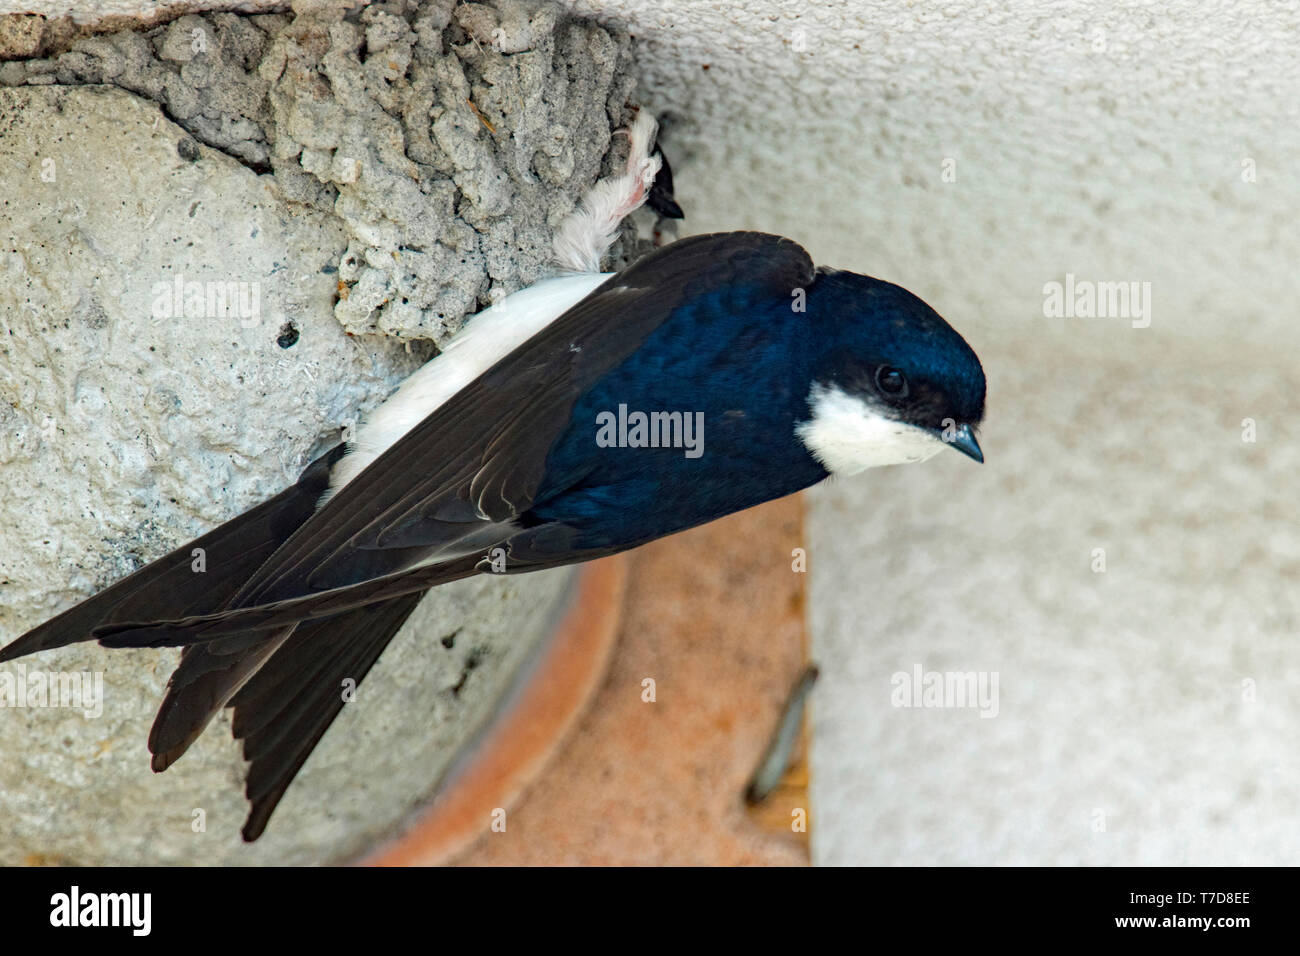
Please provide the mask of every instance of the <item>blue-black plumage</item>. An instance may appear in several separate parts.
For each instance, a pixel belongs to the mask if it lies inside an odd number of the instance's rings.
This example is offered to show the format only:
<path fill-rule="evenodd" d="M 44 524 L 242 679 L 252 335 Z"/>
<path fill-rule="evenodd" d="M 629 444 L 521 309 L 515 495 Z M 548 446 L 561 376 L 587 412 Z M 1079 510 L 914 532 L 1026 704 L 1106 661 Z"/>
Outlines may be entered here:
<path fill-rule="evenodd" d="M 827 477 L 831 470 L 855 472 L 854 462 L 820 455 L 798 434 L 815 420 L 814 394 L 818 386 L 860 405 L 864 417 L 881 416 L 916 434 L 920 450 L 939 449 L 947 427 L 951 443 L 981 459 L 971 431 L 982 420 L 985 385 L 979 360 L 961 337 L 920 299 L 896 285 L 848 272 L 821 269 L 804 286 L 773 286 L 763 274 L 676 302 L 669 317 L 636 350 L 579 396 L 565 429 L 548 454 L 544 480 L 527 520 L 564 523 L 579 529 L 572 543 L 582 547 L 614 546 L 660 537 L 805 488 Z M 693 460 L 674 447 L 598 448 L 591 439 L 596 415 L 620 405 L 643 410 L 677 410 L 702 417 L 703 454 Z M 790 250 L 766 237 L 738 233 L 722 242 L 769 244 L 776 273 Z M 901 376 L 906 394 L 885 393 L 876 382 L 882 368 Z"/>

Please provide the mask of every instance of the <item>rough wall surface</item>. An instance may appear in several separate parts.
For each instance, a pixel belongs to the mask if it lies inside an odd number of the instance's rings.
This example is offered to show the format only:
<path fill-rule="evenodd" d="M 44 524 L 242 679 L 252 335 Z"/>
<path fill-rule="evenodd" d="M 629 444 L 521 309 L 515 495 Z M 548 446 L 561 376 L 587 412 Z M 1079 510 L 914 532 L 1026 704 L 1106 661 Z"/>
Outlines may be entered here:
<path fill-rule="evenodd" d="M 334 312 L 346 331 L 446 341 L 469 311 L 532 282 L 547 269 L 551 235 L 601 168 L 633 88 L 627 37 L 559 14 L 558 7 L 503 0 L 497 5 L 392 0 L 359 8 L 345 3 L 318 4 L 302 14 L 243 17 L 228 13 L 183 16 L 147 32 L 127 30 L 60 41 L 48 57 L 0 62 L 0 85 L 112 84 L 152 100 L 199 141 L 228 153 L 259 172 L 271 171 L 288 199 L 335 213 L 350 239 L 338 262 L 340 286 Z"/>
<path fill-rule="evenodd" d="M 632 80 L 616 69 L 628 43 L 604 30 L 559 20 L 551 8 L 475 7 L 451 24 L 447 4 L 415 9 L 399 3 L 346 14 L 335 4 L 305 17 L 191 18 L 152 31 L 80 37 L 45 60 L 0 64 L 0 168 L 4 287 L 0 292 L 0 441 L 5 493 L 0 509 L 0 634 L 6 642 L 72 602 L 279 490 L 428 354 L 459 325 L 465 311 L 545 270 L 550 231 L 602 168 Z M 241 846 L 241 764 L 222 720 L 166 775 L 149 775 L 144 739 L 175 655 L 73 648 L 4 669 L 29 690 L 51 672 L 102 674 L 104 703 L 99 717 L 34 702 L 5 713 L 0 850 L 4 862 L 321 862 L 346 858 L 392 830 L 433 787 L 520 673 L 563 596 L 568 572 L 463 583 L 426 600 L 309 763 L 261 843 Z M 208 828 L 194 832 L 193 812 L 202 808 Z M 546 107 L 515 109 L 531 96 Z"/>
<path fill-rule="evenodd" d="M 1300 73 L 1300 46 L 1294 42 L 1300 11 L 1295 2 L 1212 5 L 1175 0 L 1154 7 L 1120 6 L 1088 0 L 1030 0 L 964 7 L 936 2 L 858 4 L 777 0 L 743 4 L 686 0 L 576 0 L 566 6 L 636 37 L 638 97 L 666 120 L 665 138 L 680 169 L 678 191 L 694 232 L 747 227 L 787 234 L 806 243 L 819 260 L 887 275 L 932 300 L 951 294 L 951 304 L 983 322 L 1043 326 L 1039 309 L 1026 314 L 1016 298 L 1038 301 L 1042 285 L 1065 274 L 1154 282 L 1159 312 L 1151 334 L 1230 333 L 1266 342 L 1296 325 L 1274 305 L 1297 292 L 1296 272 L 1276 265 L 1294 259 L 1300 239 L 1295 210 L 1300 186 L 1289 165 L 1300 144 L 1300 101 L 1293 88 Z M 82 16 L 160 9 L 140 0 L 0 0 L 0 10 L 82 11 Z M 193 2 L 173 9 L 224 6 Z"/>

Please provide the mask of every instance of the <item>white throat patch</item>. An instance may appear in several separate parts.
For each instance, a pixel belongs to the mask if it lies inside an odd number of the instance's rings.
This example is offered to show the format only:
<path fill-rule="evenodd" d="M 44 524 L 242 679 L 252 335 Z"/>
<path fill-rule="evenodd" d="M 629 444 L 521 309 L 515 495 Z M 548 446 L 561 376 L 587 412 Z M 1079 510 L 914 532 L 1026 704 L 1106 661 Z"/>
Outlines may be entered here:
<path fill-rule="evenodd" d="M 861 398 L 847 393 L 838 387 L 814 384 L 809 396 L 812 418 L 796 425 L 795 434 L 827 471 L 835 475 L 852 475 L 873 467 L 923 461 L 938 453 L 945 443 L 936 435 L 915 426 L 890 418 Z"/>

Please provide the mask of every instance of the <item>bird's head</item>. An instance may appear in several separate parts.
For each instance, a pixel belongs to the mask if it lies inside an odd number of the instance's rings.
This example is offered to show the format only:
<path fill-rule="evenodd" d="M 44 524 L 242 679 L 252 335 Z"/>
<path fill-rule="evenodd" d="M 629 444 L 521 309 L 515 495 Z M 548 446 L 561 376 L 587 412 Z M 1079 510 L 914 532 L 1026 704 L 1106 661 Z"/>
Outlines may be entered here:
<path fill-rule="evenodd" d="M 957 332 L 923 301 L 897 285 L 846 272 L 821 270 L 807 300 L 810 321 L 823 326 L 827 346 L 814 364 L 812 386 L 808 396 L 808 416 L 797 425 L 796 433 L 812 455 L 832 474 L 853 474 L 872 467 L 926 460 L 947 445 L 982 463 L 983 456 L 974 434 L 984 414 L 985 380 L 979 358 Z"/>

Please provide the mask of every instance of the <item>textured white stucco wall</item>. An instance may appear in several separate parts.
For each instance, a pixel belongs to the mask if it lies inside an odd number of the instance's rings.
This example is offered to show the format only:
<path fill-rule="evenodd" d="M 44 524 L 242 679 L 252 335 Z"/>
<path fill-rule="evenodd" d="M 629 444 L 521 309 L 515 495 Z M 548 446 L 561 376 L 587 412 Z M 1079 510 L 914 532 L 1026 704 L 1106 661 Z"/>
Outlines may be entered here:
<path fill-rule="evenodd" d="M 893 3 L 587 3 L 607 17 L 625 19 L 642 47 L 643 90 L 668 121 L 667 141 L 692 231 L 753 226 L 804 241 L 818 261 L 892 279 L 918 292 L 961 329 L 984 359 L 990 384 L 984 467 L 953 455 L 832 485 L 810 496 L 811 629 L 822 678 L 813 698 L 813 857 L 820 863 L 1295 863 L 1300 851 L 1293 815 L 1300 774 L 1294 739 L 1300 725 L 1299 508 L 1295 502 L 1297 321 L 1300 190 L 1293 161 L 1300 143 L 1300 14 L 1294 4 L 1019 2 L 1003 4 Z M 890 678 L 919 664 L 926 670 L 999 672 L 1000 714 L 892 707 Z M 1151 282 L 1150 327 L 1115 318 L 1045 318 L 1043 286 L 1070 273 L 1083 280 Z M 1245 418 L 1257 420 L 1257 442 L 1242 442 Z M 1093 572 L 1096 548 L 1108 556 L 1105 573 Z"/>
<path fill-rule="evenodd" d="M 641 46 L 642 90 L 661 115 L 691 231 L 752 227 L 795 237 L 823 262 L 896 280 L 924 297 L 963 331 L 984 359 L 990 384 L 984 467 L 954 456 L 820 488 L 809 500 L 812 650 L 823 674 L 813 698 L 813 857 L 820 863 L 1295 863 L 1300 847 L 1293 820 L 1300 770 L 1293 739 L 1300 725 L 1299 510 L 1293 492 L 1297 453 L 1296 359 L 1300 192 L 1293 161 L 1300 143 L 1300 13 L 1295 4 L 1041 2 L 979 3 L 630 2 L 581 4 L 627 24 Z M 999 672 L 1000 714 L 892 707 L 890 678 L 919 664 L 926 670 Z M 1120 319 L 1044 318 L 1043 286 L 1070 273 L 1083 280 L 1151 282 L 1151 326 Z M 1257 419 L 1258 442 L 1242 442 L 1242 419 Z M 1106 549 L 1106 572 L 1093 572 L 1095 548 Z"/>
<path fill-rule="evenodd" d="M 1296 605 L 1300 511 L 1294 500 L 1297 259 L 1300 255 L 1300 188 L 1293 163 L 1300 143 L 1300 10 L 1294 2 L 1112 4 L 1095 0 L 1014 0 L 1010 3 L 584 0 L 573 7 L 628 28 L 639 42 L 640 98 L 661 115 L 690 231 L 755 227 L 799 239 L 823 262 L 892 279 L 923 296 L 963 331 L 984 359 L 991 383 L 983 468 L 952 456 L 839 484 L 810 498 L 813 650 L 824 675 L 813 699 L 813 853 L 819 862 L 1024 862 L 1057 863 L 1295 862 L 1300 851 L 1291 818 L 1300 784 L 1294 740 L 1300 720 Z M 920 663 L 927 668 L 1000 672 L 1000 716 L 891 708 L 890 676 Z M 1151 321 L 1044 318 L 1043 285 L 1070 274 L 1086 280 L 1151 282 Z M 1257 442 L 1241 441 L 1245 418 L 1258 422 Z M 1094 549 L 1106 548 L 1107 571 L 1093 572 Z"/>

